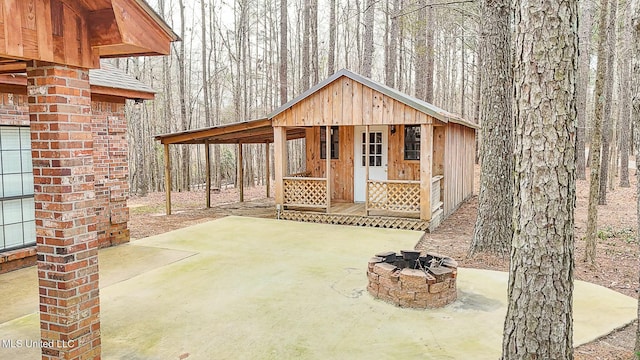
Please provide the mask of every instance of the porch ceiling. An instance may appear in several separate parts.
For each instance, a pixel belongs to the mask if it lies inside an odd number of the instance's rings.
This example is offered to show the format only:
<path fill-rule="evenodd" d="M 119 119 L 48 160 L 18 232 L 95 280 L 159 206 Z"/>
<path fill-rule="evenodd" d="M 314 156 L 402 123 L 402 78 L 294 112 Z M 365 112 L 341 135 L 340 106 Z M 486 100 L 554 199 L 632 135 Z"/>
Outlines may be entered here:
<path fill-rule="evenodd" d="M 257 143 L 270 143 L 274 141 L 274 134 L 271 119 L 264 118 L 260 119 L 215 126 L 201 129 L 185 131 L 154 136 L 159 141 L 163 144 L 235 144 L 242 143 L 246 144 Z M 305 137 L 305 128 L 287 128 L 287 140 L 291 140 Z"/>

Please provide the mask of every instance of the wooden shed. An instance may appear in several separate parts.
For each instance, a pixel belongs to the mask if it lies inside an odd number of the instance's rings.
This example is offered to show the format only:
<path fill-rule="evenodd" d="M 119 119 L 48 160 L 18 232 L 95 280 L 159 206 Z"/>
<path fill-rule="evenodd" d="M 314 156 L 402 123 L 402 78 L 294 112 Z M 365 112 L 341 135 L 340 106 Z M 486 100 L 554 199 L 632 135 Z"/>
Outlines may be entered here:
<path fill-rule="evenodd" d="M 173 144 L 238 144 L 238 154 L 242 154 L 242 144 L 254 143 L 274 143 L 275 198 L 277 215 L 281 219 L 339 224 L 423 230 L 434 228 L 472 194 L 475 151 L 475 134 L 478 126 L 425 102 L 346 70 L 341 70 L 262 119 L 156 136 L 165 146 L 165 158 L 168 166 L 168 145 Z M 288 174 L 287 140 L 304 138 L 306 142 L 306 170 L 295 174 Z M 167 165 L 167 213 L 171 213 L 170 202 L 170 171 Z"/>
<path fill-rule="evenodd" d="M 473 177 L 475 150 L 475 137 L 478 126 L 444 110 L 347 70 L 341 70 L 268 115 L 274 129 L 275 203 L 280 218 L 296 220 L 383 227 L 396 227 L 420 230 L 433 229 L 473 193 Z M 293 130 L 305 129 L 306 149 L 306 171 L 298 174 L 287 174 L 286 134 Z"/>

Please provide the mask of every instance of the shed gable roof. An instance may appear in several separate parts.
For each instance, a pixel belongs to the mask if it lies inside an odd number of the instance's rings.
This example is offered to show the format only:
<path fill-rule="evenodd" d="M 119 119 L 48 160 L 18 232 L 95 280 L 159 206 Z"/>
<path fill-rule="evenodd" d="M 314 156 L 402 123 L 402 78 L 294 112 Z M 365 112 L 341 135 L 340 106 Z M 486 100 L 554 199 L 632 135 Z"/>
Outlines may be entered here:
<path fill-rule="evenodd" d="M 346 77 L 383 94 L 434 118 L 446 123 L 451 122 L 456 123 L 477 129 L 480 127 L 454 114 L 448 112 L 434 105 L 403 93 L 397 90 L 345 69 L 341 69 L 328 78 L 312 87 L 303 93 L 280 107 L 267 116 L 270 119 L 274 118 L 322 89 L 342 77 Z"/>

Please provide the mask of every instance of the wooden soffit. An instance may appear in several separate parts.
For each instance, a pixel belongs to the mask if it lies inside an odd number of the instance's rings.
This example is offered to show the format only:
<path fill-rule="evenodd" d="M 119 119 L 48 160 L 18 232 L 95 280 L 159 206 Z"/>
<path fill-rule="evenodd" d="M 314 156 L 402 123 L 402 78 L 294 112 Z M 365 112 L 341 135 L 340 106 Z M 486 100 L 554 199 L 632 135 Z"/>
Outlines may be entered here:
<path fill-rule="evenodd" d="M 178 40 L 177 36 L 143 0 L 0 0 L 0 59 L 5 59 L 0 65 L 0 72 L 8 73 L 12 71 L 12 66 L 23 66 L 25 60 L 36 60 L 87 68 L 100 68 L 100 57 L 119 57 L 145 55 L 168 55 L 170 51 L 170 42 Z M 11 65 L 11 59 L 17 65 Z"/>
<path fill-rule="evenodd" d="M 158 135 L 154 138 L 164 144 L 249 144 L 270 143 L 274 141 L 274 135 L 272 123 L 270 119 L 259 119 L 222 125 L 201 129 L 178 132 L 169 134 Z M 304 128 L 289 128 L 287 131 L 287 139 L 291 140 L 305 137 L 306 131 Z"/>

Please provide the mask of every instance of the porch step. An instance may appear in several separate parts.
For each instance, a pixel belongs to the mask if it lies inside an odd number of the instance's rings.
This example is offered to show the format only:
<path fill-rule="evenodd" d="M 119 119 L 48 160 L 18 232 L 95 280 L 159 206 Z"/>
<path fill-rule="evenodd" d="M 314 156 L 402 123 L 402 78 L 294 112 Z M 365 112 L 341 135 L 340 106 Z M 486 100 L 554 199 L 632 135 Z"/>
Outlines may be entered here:
<path fill-rule="evenodd" d="M 304 222 L 323 223 L 327 224 L 360 226 L 397 229 L 424 231 L 428 231 L 430 223 L 419 219 L 405 218 L 382 216 L 371 216 L 336 214 L 331 214 L 305 211 L 285 210 L 280 213 L 280 219 Z"/>

